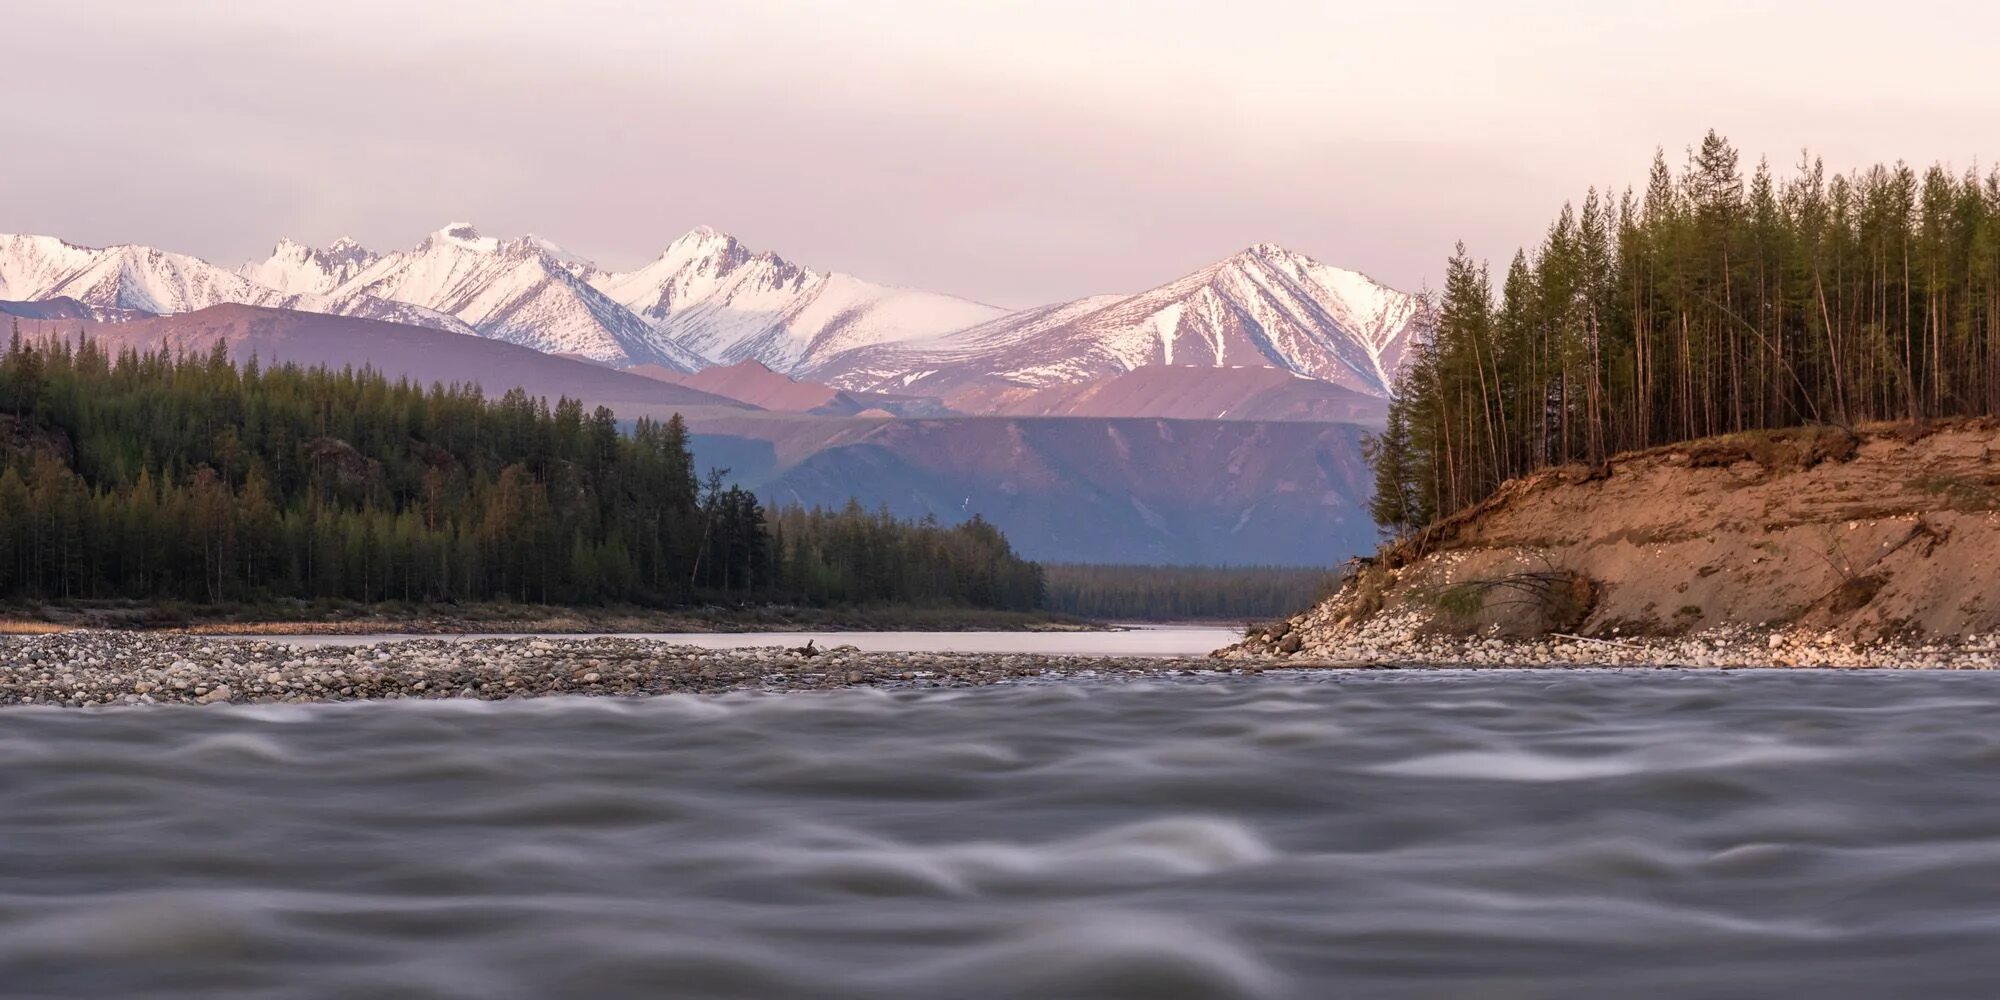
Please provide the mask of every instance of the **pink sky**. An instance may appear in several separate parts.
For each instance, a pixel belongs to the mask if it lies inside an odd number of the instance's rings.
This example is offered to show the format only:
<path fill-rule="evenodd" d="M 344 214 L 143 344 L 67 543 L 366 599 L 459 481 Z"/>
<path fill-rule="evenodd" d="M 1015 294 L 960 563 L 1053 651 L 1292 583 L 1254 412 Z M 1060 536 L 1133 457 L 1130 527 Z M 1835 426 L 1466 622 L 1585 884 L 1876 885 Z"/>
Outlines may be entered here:
<path fill-rule="evenodd" d="M 85 243 L 148 242 L 238 264 L 284 234 L 319 244 L 345 234 L 382 249 L 407 246 L 449 219 L 471 219 L 496 236 L 532 231 L 615 267 L 639 263 L 700 222 L 811 265 L 1015 306 L 1148 286 L 1259 241 L 1275 241 L 1406 288 L 1434 281 L 1454 239 L 1502 260 L 1589 184 L 1639 184 L 1656 144 L 1676 158 L 1710 126 L 1785 167 L 1808 145 L 1841 169 L 1885 158 L 1964 165 L 2000 160 L 2000 93 L 1990 61 L 2000 15 L 1986 2 L 1738 2 L 1614 3 L 1003 2 L 521 2 L 458 0 L 291 2 L 25 0 L 9 6 L 0 120 L 0 231 L 49 232 Z"/>

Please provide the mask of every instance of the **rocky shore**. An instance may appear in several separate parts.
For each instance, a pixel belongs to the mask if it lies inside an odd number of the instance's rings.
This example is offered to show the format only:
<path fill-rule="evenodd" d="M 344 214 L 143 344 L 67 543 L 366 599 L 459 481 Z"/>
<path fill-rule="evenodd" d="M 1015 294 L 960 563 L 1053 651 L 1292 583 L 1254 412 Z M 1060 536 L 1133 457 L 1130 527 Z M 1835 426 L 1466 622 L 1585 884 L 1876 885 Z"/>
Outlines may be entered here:
<path fill-rule="evenodd" d="M 355 646 L 304 646 L 250 639 L 113 631 L 83 631 L 0 638 L 0 705 L 96 706 L 469 698 L 487 700 L 556 695 L 633 696 L 741 691 L 815 691 L 857 686 L 962 687 L 1035 680 L 1129 680 L 1149 677 L 1261 673 L 1268 670 L 1582 667 L 1968 669 L 2000 669 L 2000 635 L 1920 644 L 1860 643 L 1835 635 L 1736 629 L 1672 638 L 1602 639 L 1557 635 L 1532 640 L 1424 635 L 1406 623 L 1383 618 L 1350 635 L 1341 647 L 1285 651 L 1285 636 L 1268 631 L 1206 659 L 931 653 L 866 653 L 849 646 L 815 649 L 813 656 L 775 647 L 708 649 L 633 638 L 410 639 Z"/>
<path fill-rule="evenodd" d="M 1083 677 L 1116 679 L 1198 672 L 1257 672 L 1260 665 L 1185 658 L 1114 658 L 1012 654 L 864 653 L 850 646 L 815 649 L 811 656 L 779 648 L 709 649 L 629 638 L 410 639 L 355 646 L 304 646 L 251 639 L 110 631 L 71 631 L 57 634 L 0 638 L 0 703 L 71 706 L 298 702 L 376 699 L 498 699 L 554 695 L 645 695 L 739 691 L 812 691 L 854 686 L 961 687 L 1037 678 Z"/>
<path fill-rule="evenodd" d="M 1491 634 L 1449 635 L 1435 633 L 1431 617 L 1420 613 L 1381 614 L 1337 627 L 1315 620 L 1312 613 L 1253 634 L 1215 655 L 1226 662 L 1256 664 L 1268 668 L 1370 668 L 1459 667 L 1538 668 L 1594 666 L 1609 667 L 1893 669 L 2000 670 L 2000 633 L 1919 640 L 1861 640 L 1845 630 L 1727 626 L 1679 636 L 1592 636 L 1549 634 L 1528 638 L 1510 638 Z"/>

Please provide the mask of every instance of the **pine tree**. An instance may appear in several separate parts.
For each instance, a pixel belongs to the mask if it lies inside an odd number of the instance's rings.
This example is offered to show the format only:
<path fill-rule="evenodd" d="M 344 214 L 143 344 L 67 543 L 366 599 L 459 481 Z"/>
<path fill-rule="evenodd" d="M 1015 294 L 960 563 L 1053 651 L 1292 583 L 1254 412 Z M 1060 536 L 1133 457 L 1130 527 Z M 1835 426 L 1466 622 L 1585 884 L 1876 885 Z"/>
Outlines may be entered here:
<path fill-rule="evenodd" d="M 1612 197 L 1592 188 L 1577 207 L 1565 205 L 1539 245 L 1514 254 L 1494 309 L 1482 268 L 1459 246 L 1446 265 L 1446 285 L 1429 338 L 1412 350 L 1384 439 L 1372 456 L 1379 471 L 1376 518 L 1394 531 L 1407 531 L 1412 511 L 1425 520 L 1478 501 L 1505 480 L 1538 468 L 1722 433 L 1820 422 L 1838 424 L 2000 413 L 2000 170 L 1983 175 L 1894 165 L 1830 175 L 1818 159 L 1802 156 L 1793 178 L 1781 181 L 1761 160 L 1746 182 L 1735 147 L 1713 130 L 1692 150 L 1680 175 L 1656 151 L 1644 190 Z"/>

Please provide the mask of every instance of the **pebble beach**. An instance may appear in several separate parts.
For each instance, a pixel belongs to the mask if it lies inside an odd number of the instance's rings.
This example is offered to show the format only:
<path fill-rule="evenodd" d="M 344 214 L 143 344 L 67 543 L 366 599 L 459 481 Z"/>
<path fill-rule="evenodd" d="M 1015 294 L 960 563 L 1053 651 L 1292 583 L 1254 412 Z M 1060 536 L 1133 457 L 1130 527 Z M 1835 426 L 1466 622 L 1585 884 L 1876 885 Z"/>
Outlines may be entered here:
<path fill-rule="evenodd" d="M 1555 635 L 1532 640 L 1422 635 L 1385 620 L 1351 637 L 1342 647 L 1283 651 L 1283 638 L 1262 634 L 1209 658 L 922 652 L 866 652 L 848 645 L 815 648 L 810 655 L 785 647 L 705 648 L 641 638 L 415 638 L 356 645 L 318 646 L 251 638 L 106 630 L 0 637 L 0 705 L 96 706 L 469 698 L 487 700 L 559 695 L 641 696 L 684 693 L 820 691 L 854 686 L 963 687 L 1035 680 L 1115 680 L 1170 676 L 1255 674 L 1274 669 L 1531 669 L 1587 667 L 1730 669 L 1785 668 L 1987 670 L 2000 668 L 2000 636 L 1918 643 L 1858 643 L 1838 635 L 1736 629 L 1669 638 L 1607 639 Z"/>
<path fill-rule="evenodd" d="M 1845 630 L 1754 626 L 1726 626 L 1671 636 L 1586 636 L 1556 633 L 1531 638 L 1440 634 L 1419 614 L 1382 614 L 1361 623 L 1333 626 L 1316 618 L 1328 612 L 1323 607 L 1293 621 L 1258 630 L 1216 655 L 1225 661 L 1291 668 L 1415 668 L 1445 666 L 1472 668 L 1655 667 L 1737 669 L 1782 668 L 1984 670 L 2000 669 L 2000 635 L 1992 634 L 1866 641 Z"/>
<path fill-rule="evenodd" d="M 377 699 L 500 699 L 555 695 L 633 696 L 740 691 L 811 691 L 857 686 L 960 687 L 1046 677 L 1128 678 L 1197 672 L 1257 672 L 1260 665 L 1198 658 L 863 652 L 850 646 L 819 647 L 810 655 L 784 648 L 707 649 L 644 639 L 606 637 L 562 638 L 401 639 L 354 646 L 307 646 L 255 639 L 158 633 L 80 630 L 35 636 L 0 638 L 0 703 L 80 707 L 114 705 L 314 702 Z"/>

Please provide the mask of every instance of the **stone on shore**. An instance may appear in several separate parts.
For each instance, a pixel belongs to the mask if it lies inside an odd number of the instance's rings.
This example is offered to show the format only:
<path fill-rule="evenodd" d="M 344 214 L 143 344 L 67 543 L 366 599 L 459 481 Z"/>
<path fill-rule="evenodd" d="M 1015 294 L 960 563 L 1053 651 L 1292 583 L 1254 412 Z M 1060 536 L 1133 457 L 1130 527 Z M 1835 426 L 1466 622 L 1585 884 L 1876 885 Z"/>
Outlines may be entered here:
<path fill-rule="evenodd" d="M 1051 677 L 1140 678 L 1174 673 L 1192 662 L 1186 659 L 932 653 L 865 653 L 850 645 L 818 650 L 811 660 L 779 647 L 707 648 L 620 637 L 459 639 L 424 637 L 357 645 L 298 645 L 261 639 L 136 632 L 80 630 L 53 634 L 0 638 L 0 703 L 68 706 L 469 698 L 487 700 L 564 694 L 633 696 L 740 691 L 811 691 L 853 686 L 960 687 Z"/>

